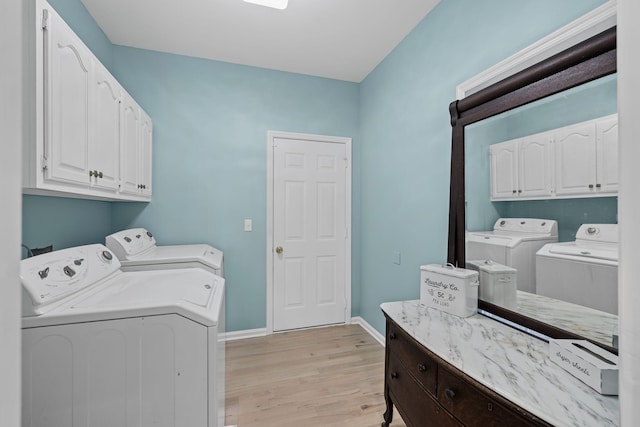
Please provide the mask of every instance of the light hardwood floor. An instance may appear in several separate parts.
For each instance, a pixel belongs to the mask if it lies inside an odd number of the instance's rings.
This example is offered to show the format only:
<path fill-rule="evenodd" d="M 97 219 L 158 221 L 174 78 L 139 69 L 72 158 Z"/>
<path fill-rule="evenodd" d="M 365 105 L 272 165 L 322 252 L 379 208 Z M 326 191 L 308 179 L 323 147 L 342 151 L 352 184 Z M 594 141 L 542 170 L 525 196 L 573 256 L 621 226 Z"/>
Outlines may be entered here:
<path fill-rule="evenodd" d="M 385 410 L 383 393 L 384 373 L 384 348 L 358 325 L 342 325 L 330 327 L 289 332 L 262 337 L 226 342 L 226 424 L 241 427 L 316 427 L 379 427 L 383 420 L 382 415 Z M 396 411 L 392 426 L 405 426 Z"/>

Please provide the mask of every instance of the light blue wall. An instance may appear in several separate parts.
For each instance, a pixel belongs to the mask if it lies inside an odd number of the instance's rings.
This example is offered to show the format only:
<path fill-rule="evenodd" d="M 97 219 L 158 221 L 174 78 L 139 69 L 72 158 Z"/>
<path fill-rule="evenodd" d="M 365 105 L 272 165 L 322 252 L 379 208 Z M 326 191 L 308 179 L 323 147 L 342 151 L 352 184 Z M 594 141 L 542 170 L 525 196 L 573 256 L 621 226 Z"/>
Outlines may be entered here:
<path fill-rule="evenodd" d="M 358 84 L 350 83 L 116 46 L 114 50 L 114 74 L 154 120 L 153 157 L 153 201 L 149 204 L 113 204 L 114 229 L 143 225 L 154 232 L 160 244 L 203 242 L 224 250 L 227 287 L 227 325 L 230 330 L 266 327 L 266 136 L 268 130 L 275 130 L 354 137 L 355 159 L 359 158 L 358 119 Z M 359 212 L 358 203 L 354 202 L 353 265 L 354 301 L 358 301 L 359 265 L 357 254 L 359 234 L 357 228 Z M 244 218 L 253 219 L 253 232 L 243 232 Z M 359 185 L 359 168 L 356 160 L 353 172 L 355 188 Z"/>
<path fill-rule="evenodd" d="M 617 223 L 617 198 L 558 199 L 539 201 L 490 202 L 490 189 L 489 146 L 495 143 L 509 140 L 612 114 L 617 111 L 617 75 L 612 75 L 502 114 L 467 127 L 465 131 L 465 148 L 466 170 L 465 180 L 466 220 L 466 229 L 470 231 L 489 230 L 499 217 L 516 217 L 553 219 L 558 221 L 559 241 L 573 241 L 580 225 L 584 223 Z"/>
<path fill-rule="evenodd" d="M 448 105 L 454 98 L 457 85 L 603 3 L 601 0 L 539 1 L 487 0 L 443 0 L 361 84 L 361 136 L 362 142 L 362 264 L 361 315 L 380 332 L 384 329 L 384 320 L 378 305 L 385 301 L 419 298 L 419 265 L 444 262 L 446 258 L 448 215 L 451 129 L 449 124 Z M 402 265 L 393 264 L 392 250 L 401 252 Z"/>
<path fill-rule="evenodd" d="M 224 249 L 228 282 L 227 319 L 229 331 L 265 327 L 265 217 L 266 133 L 268 129 L 353 137 L 353 315 L 361 315 L 381 332 L 385 326 L 379 308 L 380 302 L 418 297 L 419 265 L 445 260 L 447 229 L 450 149 L 449 103 L 455 98 L 455 86 L 600 4 L 605 0 L 482 0 L 443 0 L 361 85 L 108 45 L 79 0 L 51 0 L 54 6 L 154 120 L 154 196 L 151 204 L 99 202 L 24 196 L 24 242 L 37 246 L 53 243 L 57 248 L 102 240 L 105 233 L 140 224 L 154 230 L 161 244 L 207 242 Z M 243 218 L 254 219 L 254 232 L 242 232 Z M 393 251 L 401 252 L 401 265 L 393 264 Z M 77 224 L 81 231 L 71 234 Z"/>

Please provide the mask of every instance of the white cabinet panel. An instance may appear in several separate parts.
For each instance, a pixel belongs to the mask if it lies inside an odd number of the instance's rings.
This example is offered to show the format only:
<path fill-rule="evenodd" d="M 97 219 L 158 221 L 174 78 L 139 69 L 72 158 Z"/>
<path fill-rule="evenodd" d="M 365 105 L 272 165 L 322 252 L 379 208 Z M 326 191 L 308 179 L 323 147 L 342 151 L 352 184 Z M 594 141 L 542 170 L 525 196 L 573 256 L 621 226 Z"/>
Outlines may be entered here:
<path fill-rule="evenodd" d="M 120 107 L 121 91 L 120 86 L 102 64 L 94 59 L 91 79 L 92 89 L 91 96 L 92 100 L 89 123 L 91 132 L 91 138 L 89 142 L 89 167 L 92 186 L 116 191 L 118 187 L 118 160 L 120 132 Z"/>
<path fill-rule="evenodd" d="M 556 176 L 556 193 L 559 195 L 582 194 L 595 191 L 596 177 L 596 144 L 595 123 L 590 122 L 560 129 L 555 134 Z"/>
<path fill-rule="evenodd" d="M 491 189 L 492 199 L 509 198 L 516 197 L 518 188 L 518 140 L 514 140 L 496 144 L 490 146 L 491 166 Z"/>
<path fill-rule="evenodd" d="M 141 110 L 140 147 L 140 157 L 139 161 L 141 193 L 145 196 L 150 197 L 152 193 L 152 138 L 153 130 L 151 118 Z"/>
<path fill-rule="evenodd" d="M 596 122 L 597 144 L 597 174 L 596 190 L 603 193 L 617 193 L 619 182 L 619 176 L 618 139 L 618 126 L 617 115 L 606 117 Z"/>
<path fill-rule="evenodd" d="M 139 195 L 139 179 L 138 175 L 139 157 L 140 153 L 139 146 L 140 116 L 139 109 L 131 97 L 125 94 L 122 100 L 122 121 L 120 145 L 121 149 L 120 167 L 121 173 L 121 192 L 128 194 Z"/>
<path fill-rule="evenodd" d="M 552 165 L 552 134 L 544 133 L 521 139 L 519 145 L 519 178 L 518 195 L 522 197 L 551 197 L 553 188 L 552 181 L 553 174 Z"/>
<path fill-rule="evenodd" d="M 89 76 L 91 61 L 91 53 L 57 14 L 51 13 L 44 39 L 45 47 L 45 88 L 47 101 L 45 107 L 46 123 L 45 137 L 47 166 L 45 170 L 45 179 L 67 183 L 89 185 L 87 144 L 88 140 L 89 84 Z"/>

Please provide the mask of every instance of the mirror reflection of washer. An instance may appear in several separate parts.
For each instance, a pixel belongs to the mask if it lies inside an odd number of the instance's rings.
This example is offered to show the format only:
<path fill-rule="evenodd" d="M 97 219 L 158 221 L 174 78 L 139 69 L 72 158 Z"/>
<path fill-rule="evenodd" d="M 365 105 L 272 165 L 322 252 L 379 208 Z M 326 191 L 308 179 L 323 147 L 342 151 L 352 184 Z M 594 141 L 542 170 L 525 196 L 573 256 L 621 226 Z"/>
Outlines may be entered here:
<path fill-rule="evenodd" d="M 536 293 L 535 267 L 536 253 L 545 244 L 558 241 L 558 232 L 556 220 L 523 218 L 499 218 L 495 223 L 492 231 L 468 231 L 466 237 L 466 260 L 490 260 L 496 263 L 517 269 L 517 290 Z"/>
<path fill-rule="evenodd" d="M 96 244 L 65 249 L 25 259 L 21 263 L 20 273 L 23 293 L 22 343 L 23 347 L 23 425 L 49 427 L 84 425 L 88 419 L 100 420 L 101 425 L 122 425 L 212 427 L 224 426 L 224 344 L 219 336 L 224 330 L 225 280 L 202 268 L 123 272 L 117 259 L 104 245 Z"/>
<path fill-rule="evenodd" d="M 219 276 L 224 278 L 223 252 L 209 245 L 202 244 L 158 246 L 152 233 L 143 228 L 136 228 L 119 231 L 106 237 L 105 244 L 117 257 L 121 263 L 123 271 L 131 271 L 161 269 L 192 268 L 204 268 Z"/>
<path fill-rule="evenodd" d="M 618 224 L 582 224 L 577 232 L 575 241 L 546 245 L 537 252 L 536 259 L 536 276 L 538 283 L 538 294 L 588 307 L 613 314 L 618 314 Z"/>

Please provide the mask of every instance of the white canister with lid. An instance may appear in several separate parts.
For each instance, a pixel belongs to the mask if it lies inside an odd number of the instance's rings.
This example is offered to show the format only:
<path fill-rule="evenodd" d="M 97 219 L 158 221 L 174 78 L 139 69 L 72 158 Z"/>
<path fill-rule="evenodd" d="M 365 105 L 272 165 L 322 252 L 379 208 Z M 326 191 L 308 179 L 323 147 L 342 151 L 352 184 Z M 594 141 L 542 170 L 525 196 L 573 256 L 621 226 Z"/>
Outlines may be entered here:
<path fill-rule="evenodd" d="M 467 317 L 471 316 L 477 312 L 478 290 L 478 272 L 462 268 L 457 268 L 450 264 L 444 265 L 435 264 L 420 266 L 421 272 L 420 301 L 421 304 L 462 317 Z"/>
<path fill-rule="evenodd" d="M 500 264 L 491 260 L 471 260 L 466 263 L 467 268 L 479 271 L 479 298 L 483 300 L 506 308 L 515 308 L 517 300 L 517 284 L 516 279 L 518 271 L 514 268 Z"/>

